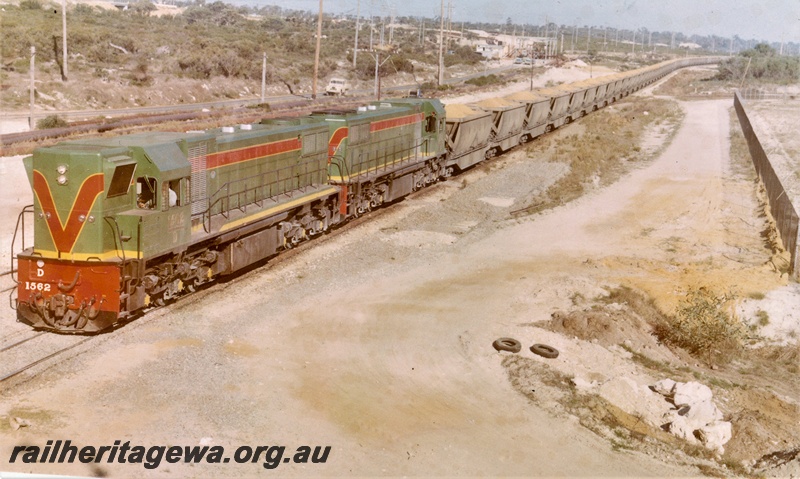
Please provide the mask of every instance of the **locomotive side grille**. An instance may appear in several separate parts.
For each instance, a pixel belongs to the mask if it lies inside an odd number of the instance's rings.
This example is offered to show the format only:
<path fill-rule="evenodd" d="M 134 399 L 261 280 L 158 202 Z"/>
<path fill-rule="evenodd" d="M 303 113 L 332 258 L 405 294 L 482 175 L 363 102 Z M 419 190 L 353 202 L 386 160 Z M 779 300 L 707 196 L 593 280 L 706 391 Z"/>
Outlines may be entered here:
<path fill-rule="evenodd" d="M 207 143 L 203 142 L 189 148 L 189 159 L 191 166 L 191 214 L 193 215 L 201 213 L 205 211 L 207 207 L 206 176 L 207 152 Z"/>

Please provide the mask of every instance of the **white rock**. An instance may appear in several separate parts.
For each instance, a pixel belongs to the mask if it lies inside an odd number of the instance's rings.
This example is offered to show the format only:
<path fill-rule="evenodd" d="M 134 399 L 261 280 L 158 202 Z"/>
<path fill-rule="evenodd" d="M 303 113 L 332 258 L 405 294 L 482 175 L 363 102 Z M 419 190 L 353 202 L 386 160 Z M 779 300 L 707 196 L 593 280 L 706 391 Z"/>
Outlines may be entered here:
<path fill-rule="evenodd" d="M 686 405 L 691 405 L 706 401 L 711 401 L 713 395 L 711 390 L 706 386 L 697 382 L 689 382 L 687 383 L 676 383 L 674 391 L 673 403 L 677 406 Z"/>
<path fill-rule="evenodd" d="M 723 414 L 711 400 L 694 404 L 688 407 L 690 408 L 686 416 L 689 420 L 697 424 L 697 428 L 719 421 L 723 420 Z"/>
<path fill-rule="evenodd" d="M 645 384 L 639 384 L 631 377 L 620 376 L 612 379 L 602 384 L 597 392 L 599 396 L 605 399 L 627 413 L 639 417 L 647 423 L 656 427 L 662 424 L 661 416 L 667 403 L 661 397 L 654 395 Z"/>
<path fill-rule="evenodd" d="M 670 379 L 665 379 L 657 382 L 652 388 L 661 395 L 669 397 L 673 395 L 676 384 L 676 382 Z"/>
<path fill-rule="evenodd" d="M 670 433 L 692 444 L 696 444 L 697 440 L 694 434 L 695 429 L 693 424 L 684 416 L 680 416 L 676 414 L 671 419 L 668 429 Z"/>
<path fill-rule="evenodd" d="M 590 391 L 596 386 L 596 382 L 591 382 L 587 380 L 580 377 L 574 377 L 571 381 L 577 390 L 582 391 Z"/>
<path fill-rule="evenodd" d="M 708 425 L 704 426 L 698 430 L 698 435 L 702 443 L 708 448 L 714 450 L 721 454 L 725 452 L 723 446 L 732 438 L 732 426 L 730 422 L 723 421 L 719 421 Z"/>

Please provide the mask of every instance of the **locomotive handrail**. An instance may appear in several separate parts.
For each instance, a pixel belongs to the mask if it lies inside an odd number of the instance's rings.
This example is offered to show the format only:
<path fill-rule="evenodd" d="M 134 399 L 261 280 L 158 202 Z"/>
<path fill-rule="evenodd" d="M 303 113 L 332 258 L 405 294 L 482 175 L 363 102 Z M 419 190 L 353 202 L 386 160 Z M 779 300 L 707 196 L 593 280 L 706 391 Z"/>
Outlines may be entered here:
<path fill-rule="evenodd" d="M 25 222 L 24 217 L 25 213 L 34 214 L 34 204 L 30 205 L 26 205 L 20 213 L 19 213 L 13 237 L 12 236 L 10 267 L 10 274 L 13 281 L 18 284 L 19 283 L 18 278 L 14 276 L 17 271 L 14 267 L 14 261 L 16 257 L 14 253 L 14 247 L 16 243 L 17 234 L 21 223 L 22 229 L 21 241 L 22 243 L 22 251 L 25 251 Z"/>
<path fill-rule="evenodd" d="M 117 235 L 116 233 L 115 244 L 117 239 L 119 239 L 119 249 L 122 253 L 122 257 L 123 265 L 126 261 L 125 252 L 122 237 L 122 233 L 117 221 L 115 217 L 111 216 L 105 216 L 104 219 L 113 221 L 114 226 L 116 230 Z M 138 243 L 138 237 L 137 240 Z"/>
<path fill-rule="evenodd" d="M 419 158 L 419 150 L 424 144 L 427 152 L 427 143 L 429 139 L 425 138 L 409 147 L 397 149 L 398 143 L 397 139 L 385 140 L 372 144 L 377 146 L 376 150 L 382 150 L 383 154 L 377 154 L 373 156 L 368 153 L 366 155 L 367 159 L 353 164 L 357 171 L 354 176 L 357 178 L 371 173 L 374 171 L 386 171 L 397 166 L 397 165 L 415 161 Z M 404 155 L 404 152 L 408 152 L 413 150 L 414 154 Z M 390 163 L 385 160 L 391 156 L 393 161 Z M 387 153 L 388 148 L 392 148 L 391 153 Z M 387 146 L 379 146 L 382 144 L 390 144 Z M 374 163 L 374 167 L 370 166 Z M 400 156 L 398 160 L 398 153 Z"/>
<path fill-rule="evenodd" d="M 211 229 L 211 219 L 214 215 L 221 214 L 227 218 L 231 210 L 236 209 L 243 211 L 248 205 L 255 204 L 271 199 L 277 202 L 276 198 L 280 195 L 285 195 L 292 199 L 297 193 L 305 193 L 309 186 L 300 186 L 300 178 L 318 175 L 321 181 L 327 178 L 326 168 L 308 169 L 316 161 L 310 160 L 297 165 L 293 165 L 269 172 L 261 173 L 237 180 L 224 183 L 207 199 L 209 206 L 204 211 L 191 215 L 196 217 L 202 215 L 203 230 L 208 234 Z M 231 191 L 232 187 L 243 183 L 245 187 L 240 190 Z M 276 187 L 282 184 L 284 192 L 276 193 Z M 265 177 L 274 175 L 276 179 L 268 183 Z M 248 183 L 253 181 L 256 186 L 248 187 Z M 235 206 L 231 206 L 233 196 L 236 200 Z M 304 182 L 317 185 L 323 181 L 313 182 Z M 281 173 L 290 173 L 285 177 L 281 179 Z M 253 194 L 252 201 L 248 200 L 249 193 Z M 299 181 L 296 187 L 290 183 Z M 219 213 L 214 211 L 219 204 Z M 258 194 L 259 190 L 263 191 L 262 196 Z"/>

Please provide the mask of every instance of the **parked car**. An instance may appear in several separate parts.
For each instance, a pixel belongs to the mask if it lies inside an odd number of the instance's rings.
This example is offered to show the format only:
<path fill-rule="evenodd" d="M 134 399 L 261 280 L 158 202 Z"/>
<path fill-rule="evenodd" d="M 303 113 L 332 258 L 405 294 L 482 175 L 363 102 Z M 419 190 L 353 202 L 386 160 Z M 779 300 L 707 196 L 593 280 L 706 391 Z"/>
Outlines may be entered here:
<path fill-rule="evenodd" d="M 345 79 L 339 78 L 331 78 L 326 88 L 326 94 L 332 96 L 345 96 L 349 90 L 349 85 Z"/>

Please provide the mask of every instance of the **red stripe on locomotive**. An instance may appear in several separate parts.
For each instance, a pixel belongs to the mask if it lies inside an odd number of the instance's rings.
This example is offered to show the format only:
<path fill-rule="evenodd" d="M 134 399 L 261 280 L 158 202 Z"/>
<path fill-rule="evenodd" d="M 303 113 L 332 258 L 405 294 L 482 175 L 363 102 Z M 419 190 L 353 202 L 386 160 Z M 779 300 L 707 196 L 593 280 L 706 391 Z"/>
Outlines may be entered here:
<path fill-rule="evenodd" d="M 292 138 L 290 139 L 233 150 L 211 154 L 207 156 L 207 168 L 210 169 L 273 155 L 295 151 L 301 149 L 302 144 L 299 138 Z"/>
<path fill-rule="evenodd" d="M 406 125 L 422 122 L 424 118 L 424 113 L 418 113 L 412 115 L 373 122 L 370 125 L 370 132 L 375 132 Z"/>
<path fill-rule="evenodd" d="M 334 132 L 329 141 L 329 151 L 328 153 L 329 157 L 333 157 L 342 141 L 348 137 L 349 131 L 348 127 L 340 127 Z"/>

